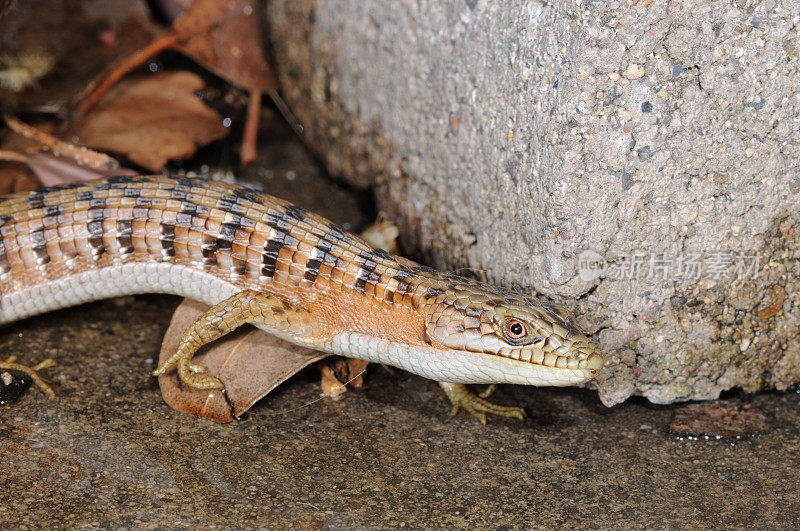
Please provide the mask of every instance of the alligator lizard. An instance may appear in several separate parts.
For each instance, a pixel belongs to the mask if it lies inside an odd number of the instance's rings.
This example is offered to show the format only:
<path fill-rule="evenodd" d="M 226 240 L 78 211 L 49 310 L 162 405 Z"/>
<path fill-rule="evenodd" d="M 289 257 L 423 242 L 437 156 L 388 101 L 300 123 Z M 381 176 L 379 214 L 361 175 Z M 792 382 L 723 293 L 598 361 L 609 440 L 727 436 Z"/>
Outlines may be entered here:
<path fill-rule="evenodd" d="M 448 273 L 442 273 L 377 248 L 306 209 L 241 186 L 184 178 L 138 175 L 49 188 L 0 197 L 0 324 L 97 299 L 137 293 L 170 293 L 198 300 L 213 306 L 185 331 L 177 351 L 153 373 L 159 375 L 175 366 L 182 381 L 195 389 L 222 388 L 222 383 L 191 360 L 198 348 L 247 322 L 291 342 L 324 351 L 391 365 L 439 381 L 452 403 L 485 421 L 486 413 L 520 417 L 520 409 L 497 406 L 466 390 L 464 383 L 506 383 L 561 386 L 581 383 L 593 378 L 604 362 L 597 348 L 574 326 L 573 317 L 560 307 L 527 296 Z"/>

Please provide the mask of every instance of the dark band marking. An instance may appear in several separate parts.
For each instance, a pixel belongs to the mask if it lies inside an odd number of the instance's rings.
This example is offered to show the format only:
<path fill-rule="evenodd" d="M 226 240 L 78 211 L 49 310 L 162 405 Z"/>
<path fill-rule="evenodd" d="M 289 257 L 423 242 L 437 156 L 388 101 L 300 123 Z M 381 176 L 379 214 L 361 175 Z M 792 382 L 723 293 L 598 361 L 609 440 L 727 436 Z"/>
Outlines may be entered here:
<path fill-rule="evenodd" d="M 120 175 L 118 176 L 114 176 L 107 178 L 105 183 L 95 185 L 94 190 L 99 191 L 113 189 L 124 189 L 126 184 L 132 183 L 147 182 L 147 177 L 126 175 Z"/>
<path fill-rule="evenodd" d="M 265 277 L 272 278 L 274 275 L 279 252 L 283 245 L 279 238 L 267 240 L 262 255 L 262 262 L 261 275 Z"/>
<path fill-rule="evenodd" d="M 419 273 L 428 274 L 437 274 L 438 276 L 439 272 L 435 269 L 427 266 L 422 265 L 418 265 L 412 268 L 415 272 Z"/>
<path fill-rule="evenodd" d="M 220 227 L 220 232 L 217 238 L 217 248 L 221 250 L 230 250 L 235 239 L 235 235 L 237 224 L 233 223 L 222 223 Z"/>
<path fill-rule="evenodd" d="M 231 269 L 234 274 L 242 276 L 245 275 L 247 262 L 246 260 L 237 255 L 231 255 Z"/>
<path fill-rule="evenodd" d="M 328 228 L 329 230 L 328 235 L 329 235 L 328 239 L 332 241 L 341 241 L 346 243 L 353 244 L 354 241 L 343 228 L 337 225 L 330 224 Z"/>
<path fill-rule="evenodd" d="M 43 227 L 46 228 L 54 227 L 58 225 L 58 218 L 61 212 L 61 205 L 59 204 L 53 205 L 45 206 L 43 212 L 43 217 L 42 219 Z"/>
<path fill-rule="evenodd" d="M 397 291 L 402 293 L 406 293 L 410 291 L 412 287 L 411 283 L 406 280 L 415 276 L 411 271 L 405 269 L 401 269 L 392 277 L 398 281 Z"/>
<path fill-rule="evenodd" d="M 380 281 L 381 275 L 375 272 L 378 265 L 371 253 L 362 251 L 359 255 L 359 259 L 361 260 L 361 268 L 359 271 L 354 287 L 358 291 L 364 293 L 366 289 L 367 282 L 373 283 L 377 283 Z"/>
<path fill-rule="evenodd" d="M 444 291 L 440 289 L 429 287 L 425 295 L 425 298 L 428 299 L 434 298 L 443 293 L 444 293 Z"/>
<path fill-rule="evenodd" d="M 303 221 L 307 216 L 308 210 L 303 207 L 294 204 L 290 204 L 285 206 L 285 213 L 290 217 L 298 221 Z"/>
<path fill-rule="evenodd" d="M 282 247 L 295 246 L 299 243 L 297 239 L 289 235 L 290 227 L 285 214 L 274 210 L 269 210 L 267 216 L 267 220 L 266 224 L 272 228 L 276 233 L 274 237 L 270 237 L 265 244 L 262 256 L 262 265 L 261 272 L 262 276 L 272 278 L 274 275 L 279 251 Z"/>
<path fill-rule="evenodd" d="M 132 241 L 132 226 L 133 220 L 117 220 L 117 230 L 118 232 L 117 239 L 120 249 L 120 254 L 125 255 L 132 253 L 134 249 Z"/>
<path fill-rule="evenodd" d="M 178 213 L 176 220 L 177 224 L 184 225 L 188 227 L 194 227 L 193 218 L 198 215 L 203 215 L 208 214 L 208 209 L 205 207 L 187 200 L 182 202 L 181 207 L 181 212 Z"/>
<path fill-rule="evenodd" d="M 30 210 L 42 208 L 44 205 L 45 194 L 40 189 L 31 193 L 28 197 L 28 206 Z"/>
<path fill-rule="evenodd" d="M 217 264 L 217 259 L 216 254 L 218 249 L 217 244 L 217 238 L 204 232 L 202 239 L 201 250 L 204 264 L 209 266 Z"/>
<path fill-rule="evenodd" d="M 274 229 L 279 232 L 285 234 L 290 231 L 290 226 L 286 218 L 286 215 L 280 212 L 273 210 L 269 210 L 267 216 L 267 220 L 266 224 Z"/>
<path fill-rule="evenodd" d="M 91 252 L 94 259 L 98 259 L 101 255 L 105 253 L 106 249 L 103 242 L 103 235 L 104 231 L 103 226 L 105 200 L 90 199 L 92 206 L 88 211 L 88 216 L 90 221 L 87 222 L 87 229 L 89 233 L 87 240 L 91 248 Z"/>
<path fill-rule="evenodd" d="M 296 249 L 300 241 L 290 234 L 276 230 L 275 235 L 267 240 L 262 255 L 262 264 L 261 272 L 264 277 L 274 277 L 275 271 L 280 249 L 285 248 Z"/>
<path fill-rule="evenodd" d="M 148 182 L 149 180 L 146 176 L 134 175 L 118 175 L 107 178 L 108 182 L 112 184 L 118 184 L 141 183 Z"/>
<path fill-rule="evenodd" d="M 170 198 L 174 200 L 180 201 L 182 202 L 187 200 L 188 194 L 188 190 L 184 187 L 180 186 L 176 186 L 170 190 Z"/>
<path fill-rule="evenodd" d="M 162 256 L 167 257 L 175 257 L 175 251 L 174 243 L 175 239 L 175 224 L 171 223 L 162 222 L 160 226 L 160 235 L 159 239 L 162 247 Z"/>
<path fill-rule="evenodd" d="M 32 249 L 36 259 L 37 265 L 47 265 L 51 260 L 46 248 L 46 239 L 44 233 L 44 228 L 35 230 L 30 233 L 31 240 L 33 245 Z"/>
<path fill-rule="evenodd" d="M 123 196 L 127 198 L 137 198 L 141 197 L 142 193 L 142 189 L 140 188 L 124 188 L 123 191 Z"/>
<path fill-rule="evenodd" d="M 312 258 L 308 259 L 305 266 L 304 279 L 312 283 L 314 283 L 318 277 L 321 265 L 323 261 L 321 257 L 325 256 L 326 251 L 320 249 L 318 245 L 324 241 L 321 239 L 316 248 L 316 255 Z"/>
<path fill-rule="evenodd" d="M 318 240 L 315 246 L 316 254 L 315 258 L 310 258 L 307 263 L 304 278 L 312 283 L 316 281 L 322 263 L 328 263 L 336 266 L 337 260 L 335 256 L 331 254 L 333 247 L 333 242 L 329 239 L 332 237 L 329 233 L 322 236 L 318 236 Z"/>
<path fill-rule="evenodd" d="M 386 250 L 382 248 L 372 248 L 371 253 L 377 257 L 382 259 L 391 261 L 395 262 L 395 257 L 390 253 Z"/>
<path fill-rule="evenodd" d="M 182 176 L 180 177 L 174 177 L 173 180 L 177 183 L 176 186 L 181 186 L 185 187 L 189 189 L 196 187 L 201 188 L 207 188 L 209 184 L 205 181 Z"/>
<path fill-rule="evenodd" d="M 243 199 L 255 203 L 260 204 L 261 202 L 258 192 L 257 192 L 246 187 L 238 187 L 233 190 L 233 195 L 240 199 Z"/>
<path fill-rule="evenodd" d="M 93 197 L 93 192 L 84 190 L 82 191 L 78 191 L 76 194 L 76 200 L 79 201 L 88 201 L 92 199 Z"/>
<path fill-rule="evenodd" d="M 222 194 L 216 206 L 222 211 L 235 217 L 237 223 L 241 222 L 242 216 L 246 210 L 235 195 L 227 194 Z"/>

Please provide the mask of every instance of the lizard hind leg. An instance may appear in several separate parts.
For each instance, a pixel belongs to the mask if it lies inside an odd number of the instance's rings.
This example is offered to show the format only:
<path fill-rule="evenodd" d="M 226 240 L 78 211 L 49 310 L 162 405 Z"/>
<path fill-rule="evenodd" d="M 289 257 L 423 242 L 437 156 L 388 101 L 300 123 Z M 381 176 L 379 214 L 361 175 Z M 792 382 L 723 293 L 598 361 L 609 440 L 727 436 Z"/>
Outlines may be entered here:
<path fill-rule="evenodd" d="M 165 361 L 153 372 L 153 376 L 160 376 L 174 366 L 181 381 L 190 387 L 197 389 L 220 389 L 225 386 L 217 377 L 203 375 L 205 367 L 191 363 L 192 357 L 202 346 L 219 338 L 245 324 L 256 325 L 275 333 L 294 333 L 308 337 L 313 326 L 313 317 L 304 309 L 293 306 L 277 296 L 252 290 L 244 290 L 210 308 L 187 328 L 180 341 L 176 352 Z"/>

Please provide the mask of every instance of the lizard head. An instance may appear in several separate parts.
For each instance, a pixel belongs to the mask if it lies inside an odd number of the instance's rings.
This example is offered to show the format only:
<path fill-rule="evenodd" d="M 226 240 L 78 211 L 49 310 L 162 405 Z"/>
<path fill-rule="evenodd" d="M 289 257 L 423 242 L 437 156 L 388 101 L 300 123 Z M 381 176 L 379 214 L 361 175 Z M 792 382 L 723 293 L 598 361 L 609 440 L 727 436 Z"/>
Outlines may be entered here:
<path fill-rule="evenodd" d="M 490 381 L 539 385 L 571 385 L 584 382 L 594 378 L 603 365 L 603 359 L 598 348 L 575 326 L 573 316 L 563 307 L 468 279 L 460 279 L 427 292 L 423 308 L 426 318 L 426 334 L 431 345 L 437 348 L 462 352 L 466 359 L 470 353 L 482 356 L 487 371 L 504 373 L 488 375 L 484 380 Z"/>

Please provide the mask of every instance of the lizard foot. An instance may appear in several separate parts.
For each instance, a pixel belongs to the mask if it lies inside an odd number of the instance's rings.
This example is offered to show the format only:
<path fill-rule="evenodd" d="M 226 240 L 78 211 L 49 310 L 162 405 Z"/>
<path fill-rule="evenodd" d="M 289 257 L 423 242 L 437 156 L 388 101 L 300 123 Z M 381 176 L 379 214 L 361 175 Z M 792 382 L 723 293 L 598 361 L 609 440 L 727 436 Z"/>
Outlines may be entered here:
<path fill-rule="evenodd" d="M 190 360 L 193 353 L 189 352 L 179 353 L 180 355 L 174 355 L 160 366 L 153 372 L 154 376 L 160 376 L 170 369 L 173 365 L 177 367 L 178 376 L 183 383 L 194 389 L 207 390 L 224 388 L 224 385 L 218 378 L 209 376 L 198 376 L 206 372 L 206 368 L 200 365 L 192 364 Z"/>
<path fill-rule="evenodd" d="M 482 396 L 477 395 L 473 393 L 463 384 L 440 382 L 438 383 L 448 397 L 453 406 L 450 414 L 455 415 L 461 407 L 471 415 L 479 420 L 482 424 L 486 424 L 487 418 L 487 414 L 524 420 L 525 416 L 523 408 L 515 407 L 499 406 L 488 401 Z M 494 391 L 495 386 L 491 386 L 482 394 L 487 396 Z"/>

